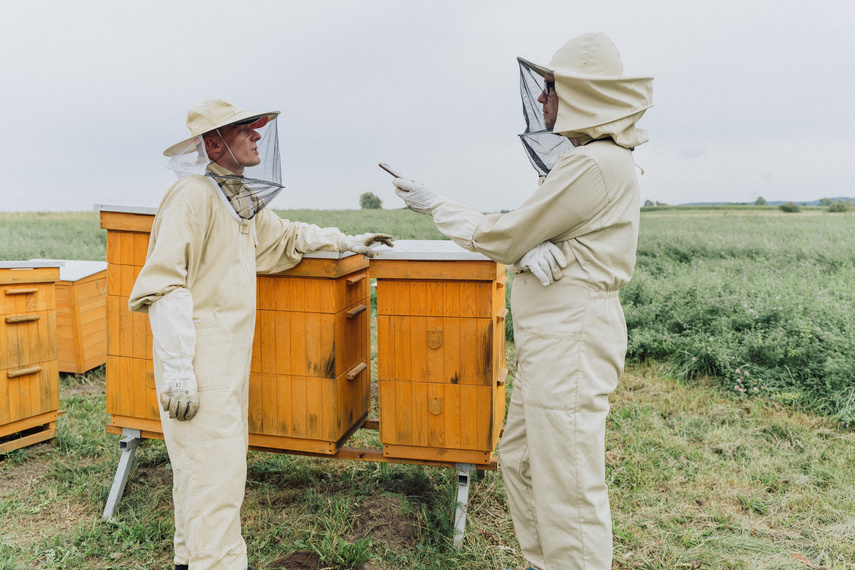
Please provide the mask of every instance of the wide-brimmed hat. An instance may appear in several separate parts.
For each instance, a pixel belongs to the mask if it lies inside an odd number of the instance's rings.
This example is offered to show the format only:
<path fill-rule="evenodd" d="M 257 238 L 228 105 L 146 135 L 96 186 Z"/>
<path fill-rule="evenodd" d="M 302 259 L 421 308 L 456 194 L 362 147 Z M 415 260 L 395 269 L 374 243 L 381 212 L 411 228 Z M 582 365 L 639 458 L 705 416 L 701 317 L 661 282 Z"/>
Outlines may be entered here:
<path fill-rule="evenodd" d="M 201 135 L 231 124 L 248 124 L 255 129 L 263 127 L 271 120 L 276 118 L 280 112 L 274 111 L 263 113 L 249 113 L 232 104 L 219 99 L 214 99 L 197 104 L 188 111 L 186 123 L 191 133 L 189 137 L 171 146 L 164 151 L 165 156 L 170 157 L 186 147 L 189 143 Z"/>

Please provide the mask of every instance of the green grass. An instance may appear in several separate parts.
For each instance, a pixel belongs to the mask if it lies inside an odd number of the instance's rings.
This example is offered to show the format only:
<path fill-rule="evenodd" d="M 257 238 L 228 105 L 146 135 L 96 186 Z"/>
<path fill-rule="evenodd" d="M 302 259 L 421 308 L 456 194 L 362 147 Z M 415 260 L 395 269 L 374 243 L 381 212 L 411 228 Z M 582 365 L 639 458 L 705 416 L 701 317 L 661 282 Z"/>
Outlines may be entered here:
<path fill-rule="evenodd" d="M 716 210 L 705 216 L 696 211 L 680 217 L 663 211 L 642 215 L 637 266 L 632 282 L 621 292 L 629 331 L 629 360 L 639 362 L 650 360 L 670 363 L 674 373 L 686 379 L 706 375 L 717 377 L 724 388 L 747 397 L 753 395 L 773 399 L 834 417 L 845 424 L 855 421 L 855 373 L 849 359 L 855 348 L 855 252 L 850 244 L 855 243 L 855 216 L 817 212 L 810 214 L 749 214 Z"/>
<path fill-rule="evenodd" d="M 692 568 L 761 570 L 819 568 L 827 570 L 855 570 L 855 436 L 840 420 L 840 409 L 805 396 L 816 393 L 806 377 L 827 388 L 828 377 L 851 383 L 844 360 L 828 359 L 832 348 L 845 357 L 849 331 L 855 217 L 807 211 L 797 214 L 740 209 L 643 212 L 638 267 L 634 281 L 623 293 L 630 330 L 631 363 L 613 398 L 608 424 L 606 464 L 614 522 L 615 568 L 657 570 Z M 305 568 L 297 560 L 316 562 L 315 567 L 379 569 L 527 569 L 518 552 L 500 474 L 489 472 L 471 488 L 466 532 L 461 550 L 453 548 L 451 527 L 457 474 L 448 469 L 316 459 L 251 451 L 243 519 L 251 563 L 261 568 Z M 118 460 L 118 437 L 105 434 L 104 372 L 102 368 L 81 377 L 61 378 L 62 415 L 57 441 L 11 452 L 0 470 L 0 569 L 37 568 L 167 568 L 171 566 L 172 505 L 169 460 L 162 442 L 147 441 L 140 445 L 126 493 L 111 522 L 100 519 Z M 103 259 L 103 236 L 94 213 L 76 214 L 0 214 L 0 237 L 20 240 L 3 251 L 3 259 L 55 258 Z M 384 231 L 403 239 L 439 239 L 421 225 L 430 220 L 404 210 L 280 212 L 290 219 L 343 227 L 348 232 Z M 823 357 L 825 376 L 798 376 L 805 368 L 784 364 L 801 384 L 785 385 L 759 369 L 773 370 L 779 354 L 808 366 Z M 360 430 L 351 445 L 377 445 L 376 431 Z M 749 389 L 746 394 L 733 390 L 735 368 L 747 369 L 751 374 L 738 376 Z M 762 397 L 750 397 L 754 377 L 764 380 Z M 515 371 L 514 346 L 508 343 L 510 370 Z"/>
<path fill-rule="evenodd" d="M 670 378 L 659 367 L 630 367 L 612 399 L 613 409 L 608 422 L 607 471 L 615 530 L 615 568 L 658 570 L 691 567 L 696 560 L 700 568 L 761 570 L 806 568 L 799 557 L 827 570 L 852 570 L 855 558 L 855 435 L 827 419 L 796 412 L 773 402 L 733 400 L 707 378 L 688 383 Z M 326 460 L 251 451 L 243 521 L 251 562 L 261 568 L 283 568 L 285 559 L 297 551 L 336 568 L 395 569 L 467 569 L 526 568 L 518 553 L 500 474 L 489 472 L 471 488 L 467 531 L 460 551 L 452 546 L 451 526 L 457 474 L 449 469 Z M 125 495 L 111 522 L 100 519 L 118 459 L 118 437 L 105 434 L 104 377 L 102 368 L 79 378 L 64 375 L 61 385 L 63 410 L 56 445 L 42 444 L 12 452 L 0 471 L 0 568 L 168 568 L 171 560 L 172 509 L 170 468 L 163 443 L 149 440 L 140 445 Z M 356 445 L 371 445 L 376 432 L 359 431 Z"/>

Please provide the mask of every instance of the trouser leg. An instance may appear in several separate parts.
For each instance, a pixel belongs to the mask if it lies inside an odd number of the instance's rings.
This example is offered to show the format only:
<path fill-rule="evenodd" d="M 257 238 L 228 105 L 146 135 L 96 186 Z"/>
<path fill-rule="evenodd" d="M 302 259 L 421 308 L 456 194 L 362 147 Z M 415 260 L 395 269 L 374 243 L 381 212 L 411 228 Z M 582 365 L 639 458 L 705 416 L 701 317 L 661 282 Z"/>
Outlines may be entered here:
<path fill-rule="evenodd" d="M 533 494 L 531 471 L 529 456 L 524 406 L 525 402 L 524 380 L 518 372 L 515 379 L 507 419 L 500 446 L 500 460 L 504 484 L 515 531 L 523 556 L 536 568 L 543 568 L 543 557 L 538 534 L 536 506 Z"/>
<path fill-rule="evenodd" d="M 518 349 L 525 384 L 523 405 L 532 502 L 544 570 L 608 570 L 611 565 L 612 548 L 611 521 L 605 475 L 604 446 L 606 416 L 609 408 L 608 397 L 616 386 L 621 370 L 622 352 L 601 341 L 602 335 L 591 337 L 581 334 L 550 334 L 527 331 Z"/>
<path fill-rule="evenodd" d="M 229 390 L 200 391 L 200 411 L 192 420 L 180 422 L 161 416 L 166 442 L 173 468 L 176 534 L 175 532 L 176 563 L 189 565 L 190 570 L 244 570 L 247 566 L 246 546 L 241 534 L 240 511 L 245 491 L 247 445 L 245 416 L 241 410 L 241 401 Z"/>

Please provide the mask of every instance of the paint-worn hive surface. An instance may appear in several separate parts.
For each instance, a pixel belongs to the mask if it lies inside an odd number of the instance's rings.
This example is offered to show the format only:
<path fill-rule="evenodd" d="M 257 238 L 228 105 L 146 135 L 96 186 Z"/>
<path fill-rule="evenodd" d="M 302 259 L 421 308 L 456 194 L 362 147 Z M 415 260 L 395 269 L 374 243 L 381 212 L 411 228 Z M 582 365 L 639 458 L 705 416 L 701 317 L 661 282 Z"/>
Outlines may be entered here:
<path fill-rule="evenodd" d="M 249 442 L 251 447 L 333 454 L 366 417 L 370 406 L 370 316 L 368 260 L 361 256 L 320 253 L 308 255 L 298 266 L 276 275 L 257 276 L 257 312 L 249 391 Z M 112 416 L 107 430 L 119 434 L 123 427 L 141 430 L 143 437 L 162 437 L 151 354 L 152 339 L 147 315 L 128 311 L 128 298 L 145 259 L 155 211 L 149 208 L 101 207 L 101 227 L 107 229 L 108 297 L 107 413 Z"/>
<path fill-rule="evenodd" d="M 504 287 L 506 278 L 504 267 L 480 255 L 465 251 L 449 241 L 397 241 L 393 249 L 381 249 L 371 264 L 372 275 L 377 281 L 377 328 L 381 442 L 385 456 L 393 457 L 483 463 L 491 461 L 505 414 L 505 302 Z"/>
<path fill-rule="evenodd" d="M 106 283 L 107 263 L 99 261 L 63 260 L 30 260 L 34 261 L 57 261 L 62 263 L 59 280 L 56 284 L 57 339 L 59 372 L 81 374 L 105 363 L 107 351 L 106 335 L 107 309 L 107 294 Z"/>
<path fill-rule="evenodd" d="M 56 437 L 56 422 L 60 406 L 59 374 L 57 360 L 57 329 L 55 284 L 59 279 L 59 264 L 47 262 L 1 262 L 0 267 L 0 388 L 0 454 Z"/>

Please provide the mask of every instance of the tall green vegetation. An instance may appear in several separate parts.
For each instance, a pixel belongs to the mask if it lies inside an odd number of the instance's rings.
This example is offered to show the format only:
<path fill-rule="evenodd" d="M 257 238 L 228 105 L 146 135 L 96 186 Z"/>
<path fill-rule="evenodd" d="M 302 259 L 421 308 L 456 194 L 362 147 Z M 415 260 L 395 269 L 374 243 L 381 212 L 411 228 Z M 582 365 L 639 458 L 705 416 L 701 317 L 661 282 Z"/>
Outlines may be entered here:
<path fill-rule="evenodd" d="M 844 423 L 855 422 L 855 369 L 850 362 L 855 349 L 853 300 L 855 295 L 855 226 L 851 218 L 816 214 L 795 217 L 767 215 L 671 216 L 643 215 L 637 265 L 632 282 L 622 292 L 629 333 L 629 359 L 636 361 L 656 360 L 669 362 L 680 377 L 691 378 L 707 375 L 719 378 L 722 385 L 739 397 L 762 396 L 835 417 Z"/>

